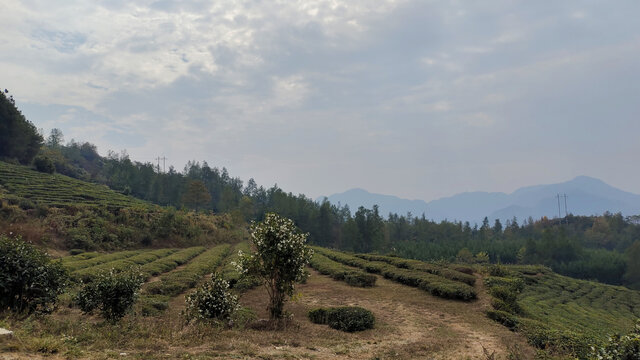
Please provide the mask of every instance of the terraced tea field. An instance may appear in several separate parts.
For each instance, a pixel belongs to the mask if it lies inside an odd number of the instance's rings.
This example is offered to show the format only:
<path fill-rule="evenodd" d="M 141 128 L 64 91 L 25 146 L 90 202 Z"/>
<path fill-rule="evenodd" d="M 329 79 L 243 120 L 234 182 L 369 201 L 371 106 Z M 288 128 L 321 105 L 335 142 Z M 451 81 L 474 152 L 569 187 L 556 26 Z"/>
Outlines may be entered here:
<path fill-rule="evenodd" d="M 599 338 L 604 338 L 613 333 L 627 333 L 633 326 L 636 319 L 640 318 L 640 292 L 621 287 L 570 278 L 549 271 L 534 275 L 524 275 L 527 285 L 519 297 L 519 301 L 527 316 L 543 323 L 551 328 L 589 335 Z"/>
<path fill-rule="evenodd" d="M 67 257 L 60 260 L 76 280 L 90 281 L 93 274 L 113 268 L 122 269 L 137 266 L 146 278 L 133 314 L 126 317 L 121 324 L 105 324 L 98 318 L 81 314 L 78 308 L 63 306 L 46 321 L 9 322 L 0 318 L 0 324 L 16 331 L 16 340 L 0 344 L 0 351 L 7 351 L 18 359 L 35 358 L 44 354 L 50 359 L 65 358 L 148 358 L 345 359 L 485 359 L 494 352 L 496 359 L 534 359 L 536 351 L 529 343 L 528 333 L 512 331 L 485 316 L 492 300 L 482 279 L 492 279 L 493 283 L 508 284 L 514 281 L 524 287 L 518 298 L 523 310 L 520 318 L 542 324 L 555 330 L 605 335 L 611 332 L 628 330 L 640 311 L 640 295 L 632 290 L 562 277 L 540 267 L 505 266 L 509 273 L 502 277 L 485 275 L 483 268 L 440 264 L 369 254 L 351 254 L 315 247 L 308 281 L 298 286 L 296 300 L 288 302 L 286 308 L 293 318 L 291 325 L 277 331 L 265 329 L 259 320 L 268 317 L 266 290 L 255 282 L 241 279 L 234 266 L 238 250 L 249 251 L 247 242 L 234 245 L 223 244 L 211 248 L 155 249 L 124 251 L 108 254 L 93 252 Z M 185 325 L 181 312 L 186 304 L 183 297 L 216 270 L 233 284 L 232 288 L 240 297 L 242 325 L 227 327 L 199 324 Z M 377 319 L 374 329 L 356 333 L 345 333 L 312 323 L 307 318 L 307 312 L 315 307 L 362 306 L 372 311 Z"/>
<path fill-rule="evenodd" d="M 47 174 L 36 171 L 24 166 L 14 165 L 0 161 L 0 186 L 6 189 L 11 194 L 19 198 L 27 199 L 35 203 L 51 206 L 63 207 L 77 204 L 94 206 L 99 205 L 118 208 L 122 207 L 143 206 L 149 206 L 150 204 L 141 200 L 116 192 L 103 185 L 94 184 L 58 174 Z"/>

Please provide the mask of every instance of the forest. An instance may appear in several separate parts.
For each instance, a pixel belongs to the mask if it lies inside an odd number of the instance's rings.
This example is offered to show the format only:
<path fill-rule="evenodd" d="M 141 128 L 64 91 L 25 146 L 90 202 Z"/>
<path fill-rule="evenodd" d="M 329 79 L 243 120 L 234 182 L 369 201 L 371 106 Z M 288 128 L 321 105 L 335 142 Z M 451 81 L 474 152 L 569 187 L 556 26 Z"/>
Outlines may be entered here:
<path fill-rule="evenodd" d="M 310 241 L 317 245 L 355 252 L 372 252 L 426 260 L 460 261 L 470 263 L 543 264 L 561 274 L 583 279 L 597 280 L 606 283 L 640 288 L 640 267 L 634 259 L 640 257 L 640 227 L 637 216 L 626 218 L 619 214 L 606 213 L 600 216 L 568 216 L 562 219 L 512 219 L 503 224 L 498 220 L 491 222 L 486 217 L 481 224 L 444 221 L 437 223 L 428 219 L 428 214 L 380 214 L 376 205 L 371 209 L 360 207 L 354 213 L 346 206 L 337 206 L 326 201 L 318 203 L 304 195 L 287 192 L 275 185 L 267 188 L 250 179 L 246 182 L 230 175 L 226 168 L 211 167 L 207 162 L 189 161 L 181 171 L 171 167 L 165 171 L 153 163 L 133 161 L 125 152 L 110 151 L 102 157 L 94 144 L 72 140 L 65 143 L 63 132 L 54 128 L 46 138 L 18 110 L 12 97 L 0 94 L 0 111 L 7 120 L 0 124 L 0 159 L 10 163 L 29 165 L 42 172 L 57 173 L 78 179 L 106 185 L 117 191 L 155 204 L 204 212 L 227 213 L 238 223 L 260 220 L 265 212 L 275 212 L 293 220 L 303 231 L 308 232 Z"/>

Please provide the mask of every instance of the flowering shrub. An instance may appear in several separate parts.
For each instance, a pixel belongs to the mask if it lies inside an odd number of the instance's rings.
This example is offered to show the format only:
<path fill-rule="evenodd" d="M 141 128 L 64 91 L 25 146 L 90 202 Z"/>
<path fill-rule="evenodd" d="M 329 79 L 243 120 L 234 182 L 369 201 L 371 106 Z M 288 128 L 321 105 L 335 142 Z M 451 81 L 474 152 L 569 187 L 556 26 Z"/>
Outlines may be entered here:
<path fill-rule="evenodd" d="M 84 313 L 90 313 L 98 309 L 103 317 L 110 321 L 116 321 L 123 317 L 131 308 L 137 298 L 139 290 L 144 281 L 144 276 L 138 271 L 133 270 L 117 273 L 112 269 L 107 272 L 101 272 L 96 275 L 91 283 L 85 285 L 79 292 L 76 297 L 76 302 Z"/>
<path fill-rule="evenodd" d="M 67 273 L 59 262 L 52 262 L 47 255 L 30 244 L 25 242 L 19 237 L 12 238 L 0 234 L 0 311 L 7 309 L 18 312 L 50 312 L 58 297 L 63 291 L 68 279 Z"/>
<path fill-rule="evenodd" d="M 187 321 L 196 320 L 228 320 L 238 308 L 238 298 L 229 292 L 229 283 L 216 273 L 212 277 L 210 281 L 204 284 L 194 292 L 190 294 L 186 297 L 186 308 L 183 313 Z"/>
<path fill-rule="evenodd" d="M 237 264 L 239 272 L 244 275 L 256 276 L 267 289 L 270 299 L 269 311 L 272 319 L 283 318 L 283 309 L 286 296 L 292 296 L 295 288 L 295 283 L 302 282 L 308 275 L 305 271 L 305 267 L 309 264 L 313 251 L 305 244 L 308 234 L 300 233 L 293 221 L 273 213 L 267 213 L 263 222 L 251 224 L 251 240 L 256 253 L 246 255 L 239 251 L 239 258 Z"/>
<path fill-rule="evenodd" d="M 634 329 L 628 334 L 623 336 L 619 335 L 611 336 L 608 341 L 604 346 L 598 348 L 594 347 L 591 348 L 592 353 L 590 359 L 605 360 L 633 360 L 640 359 L 640 321 L 638 321 Z"/>

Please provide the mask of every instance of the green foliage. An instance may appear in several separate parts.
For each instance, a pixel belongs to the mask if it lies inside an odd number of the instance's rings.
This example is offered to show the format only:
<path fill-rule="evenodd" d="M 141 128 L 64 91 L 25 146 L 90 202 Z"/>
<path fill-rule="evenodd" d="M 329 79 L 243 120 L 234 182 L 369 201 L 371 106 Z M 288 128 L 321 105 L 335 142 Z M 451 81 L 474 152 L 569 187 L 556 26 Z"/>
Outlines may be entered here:
<path fill-rule="evenodd" d="M 113 272 L 119 272 L 131 268 L 136 268 L 142 265 L 152 263 L 159 259 L 167 257 L 177 251 L 176 249 L 157 249 L 159 250 L 143 251 L 134 256 L 119 260 L 113 261 L 87 268 L 81 269 L 72 273 L 72 277 L 83 282 L 92 282 L 96 276 L 110 270 Z M 145 280 L 150 275 L 139 271 L 138 271 Z"/>
<path fill-rule="evenodd" d="M 155 276 L 172 270 L 181 265 L 185 264 L 198 255 L 205 251 L 206 247 L 199 246 L 197 247 L 192 247 L 184 249 L 169 255 L 169 256 L 161 258 L 150 263 L 143 265 L 140 269 L 141 273 L 147 278 L 151 276 Z"/>
<path fill-rule="evenodd" d="M 255 250 L 254 254 L 240 256 L 238 266 L 241 273 L 255 276 L 260 279 L 267 289 L 270 299 L 270 314 L 272 319 L 280 319 L 284 314 L 283 309 L 286 296 L 292 296 L 295 288 L 295 284 L 303 281 L 306 277 L 305 267 L 308 265 L 313 252 L 306 244 L 307 234 L 300 233 L 292 221 L 273 213 L 267 213 L 263 221 L 259 223 L 253 223 L 251 227 L 251 239 Z"/>
<path fill-rule="evenodd" d="M 532 345 L 559 354 L 563 354 L 585 359 L 591 345 L 604 341 L 607 333 L 626 331 L 633 326 L 633 319 L 640 317 L 640 293 L 625 288 L 574 279 L 556 274 L 541 266 L 504 266 L 499 273 L 508 275 L 504 277 L 488 276 L 484 281 L 494 298 L 492 302 L 496 310 L 487 311 L 488 317 L 524 334 Z"/>
<path fill-rule="evenodd" d="M 393 265 L 400 268 L 422 271 L 431 274 L 441 276 L 448 279 L 465 283 L 472 286 L 475 284 L 476 278 L 472 275 L 473 271 L 469 268 L 466 273 L 441 265 L 414 260 L 395 257 L 366 254 L 356 254 L 355 256 L 372 261 L 382 261 Z"/>
<path fill-rule="evenodd" d="M 175 296 L 195 286 L 198 282 L 205 274 L 213 272 L 221 263 L 229 251 L 230 246 L 225 244 L 217 246 L 208 250 L 200 255 L 194 258 L 182 268 L 176 271 L 171 272 L 161 276 L 160 280 L 149 284 L 146 288 L 146 293 L 160 295 Z"/>
<path fill-rule="evenodd" d="M 322 308 L 313 309 L 307 313 L 309 318 L 313 323 L 320 324 L 328 324 L 330 327 L 340 331 L 351 332 L 361 331 L 374 328 L 375 322 L 375 318 L 372 312 L 360 307 L 348 306 L 346 307 Z"/>
<path fill-rule="evenodd" d="M 331 276 L 333 279 L 346 282 L 349 285 L 359 287 L 370 287 L 375 286 L 376 276 L 364 272 L 344 265 L 332 260 L 317 252 L 316 251 L 310 261 L 310 266 L 322 274 Z"/>
<path fill-rule="evenodd" d="M 357 267 L 371 273 L 379 274 L 388 279 L 410 286 L 419 288 L 430 293 L 435 296 L 451 299 L 456 299 L 466 301 L 476 299 L 477 295 L 474 288 L 464 283 L 448 279 L 444 277 L 422 271 L 400 268 L 383 261 L 371 261 L 352 255 L 317 247 L 314 247 L 314 250 L 335 261 L 351 266 Z M 392 256 L 388 259 L 395 259 Z"/>
<path fill-rule="evenodd" d="M 72 272 L 82 269 L 96 266 L 102 264 L 123 259 L 137 255 L 143 252 L 143 250 L 131 250 L 129 251 L 123 251 L 109 254 L 91 253 L 91 257 L 82 256 L 65 258 L 61 261 L 66 269 Z"/>
<path fill-rule="evenodd" d="M 42 155 L 37 155 L 33 161 L 34 166 L 37 171 L 49 174 L 53 174 L 55 171 L 55 167 L 53 162 L 49 157 Z"/>
<path fill-rule="evenodd" d="M 330 310 L 326 308 L 317 308 L 310 310 L 308 313 L 308 317 L 310 321 L 316 324 L 327 324 L 328 322 L 328 314 Z"/>
<path fill-rule="evenodd" d="M 512 314 L 508 312 L 500 310 L 487 310 L 487 317 L 511 329 L 515 329 L 518 325 L 518 321 L 516 317 Z"/>
<path fill-rule="evenodd" d="M 183 314 L 187 321 L 218 320 L 225 321 L 229 320 L 238 308 L 238 298 L 229 291 L 229 283 L 222 278 L 220 274 L 214 273 L 211 279 L 186 297 L 186 307 Z"/>
<path fill-rule="evenodd" d="M 16 107 L 12 96 L 7 97 L 5 92 L 0 91 L 0 158 L 9 159 L 15 159 L 22 164 L 26 165 L 30 164 L 35 155 L 38 153 L 43 142 L 43 138 L 38 132 L 35 126 L 29 121 L 24 116 Z"/>
<path fill-rule="evenodd" d="M 628 335 L 614 335 L 610 336 L 606 343 L 601 346 L 592 347 L 589 359 L 598 360 L 635 360 L 640 359 L 640 321 L 638 321 L 634 329 Z"/>
<path fill-rule="evenodd" d="M 94 206 L 102 205 L 116 208 L 136 206 L 150 206 L 146 202 L 120 194 L 104 186 L 77 180 L 63 175 L 38 172 L 23 166 L 13 165 L 0 161 L 0 180 L 8 192 L 19 197 L 28 198 L 37 203 L 60 207 L 75 206 L 82 204 Z"/>
<path fill-rule="evenodd" d="M 103 318 L 110 321 L 116 321 L 122 318 L 131 309 L 137 298 L 139 290 L 144 281 L 144 277 L 135 268 L 130 270 L 121 272 L 110 271 L 97 274 L 91 283 L 85 285 L 78 293 L 76 297 L 76 302 L 84 313 L 92 313 L 95 309 L 99 311 Z"/>
<path fill-rule="evenodd" d="M 238 292 L 243 292 L 257 286 L 261 285 L 260 280 L 252 276 L 242 276 L 238 270 L 237 265 L 239 258 L 238 252 L 242 252 L 245 253 L 251 250 L 248 242 L 241 242 L 235 246 L 233 250 L 221 272 L 223 278 L 229 282 L 230 288 Z"/>
<path fill-rule="evenodd" d="M 55 304 L 59 295 L 63 292 L 67 282 L 67 273 L 58 261 L 52 263 L 48 255 L 17 237 L 8 237 L 0 234 L 0 311 L 7 309 L 17 312 L 50 312 Z"/>
<path fill-rule="evenodd" d="M 183 196 L 182 201 L 185 205 L 196 210 L 197 212 L 200 208 L 207 207 L 205 206 L 211 202 L 211 196 L 205 185 L 202 181 L 198 180 L 194 180 L 187 183 L 187 188 Z"/>

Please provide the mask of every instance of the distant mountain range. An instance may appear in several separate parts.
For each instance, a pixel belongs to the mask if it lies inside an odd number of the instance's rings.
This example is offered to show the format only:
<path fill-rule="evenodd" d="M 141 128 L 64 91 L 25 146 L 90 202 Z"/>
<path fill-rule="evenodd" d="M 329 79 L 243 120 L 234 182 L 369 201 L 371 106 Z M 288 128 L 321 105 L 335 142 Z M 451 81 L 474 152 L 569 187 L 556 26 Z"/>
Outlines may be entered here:
<path fill-rule="evenodd" d="M 498 192 L 467 192 L 427 202 L 420 200 L 409 200 L 390 195 L 370 193 L 362 189 L 352 189 L 340 194 L 335 194 L 327 197 L 332 204 L 348 205 L 353 214 L 360 205 L 369 208 L 378 204 L 381 215 L 386 216 L 390 213 L 405 214 L 410 212 L 415 216 L 420 216 L 424 213 L 427 218 L 439 221 L 446 219 L 480 223 L 486 215 L 492 222 L 497 218 L 503 222 L 516 216 L 520 222 L 530 216 L 536 219 L 546 216 L 550 218 L 558 217 L 558 203 L 557 194 L 567 195 L 567 211 L 575 215 L 597 215 L 608 211 L 614 213 L 620 212 L 624 215 L 640 215 L 640 195 L 626 192 L 611 186 L 598 179 L 585 176 L 579 176 L 572 180 L 556 184 L 523 187 L 510 194 Z M 560 201 L 562 217 L 565 212 L 565 199 L 561 196 Z M 325 197 L 320 197 L 315 201 L 321 201 Z"/>

